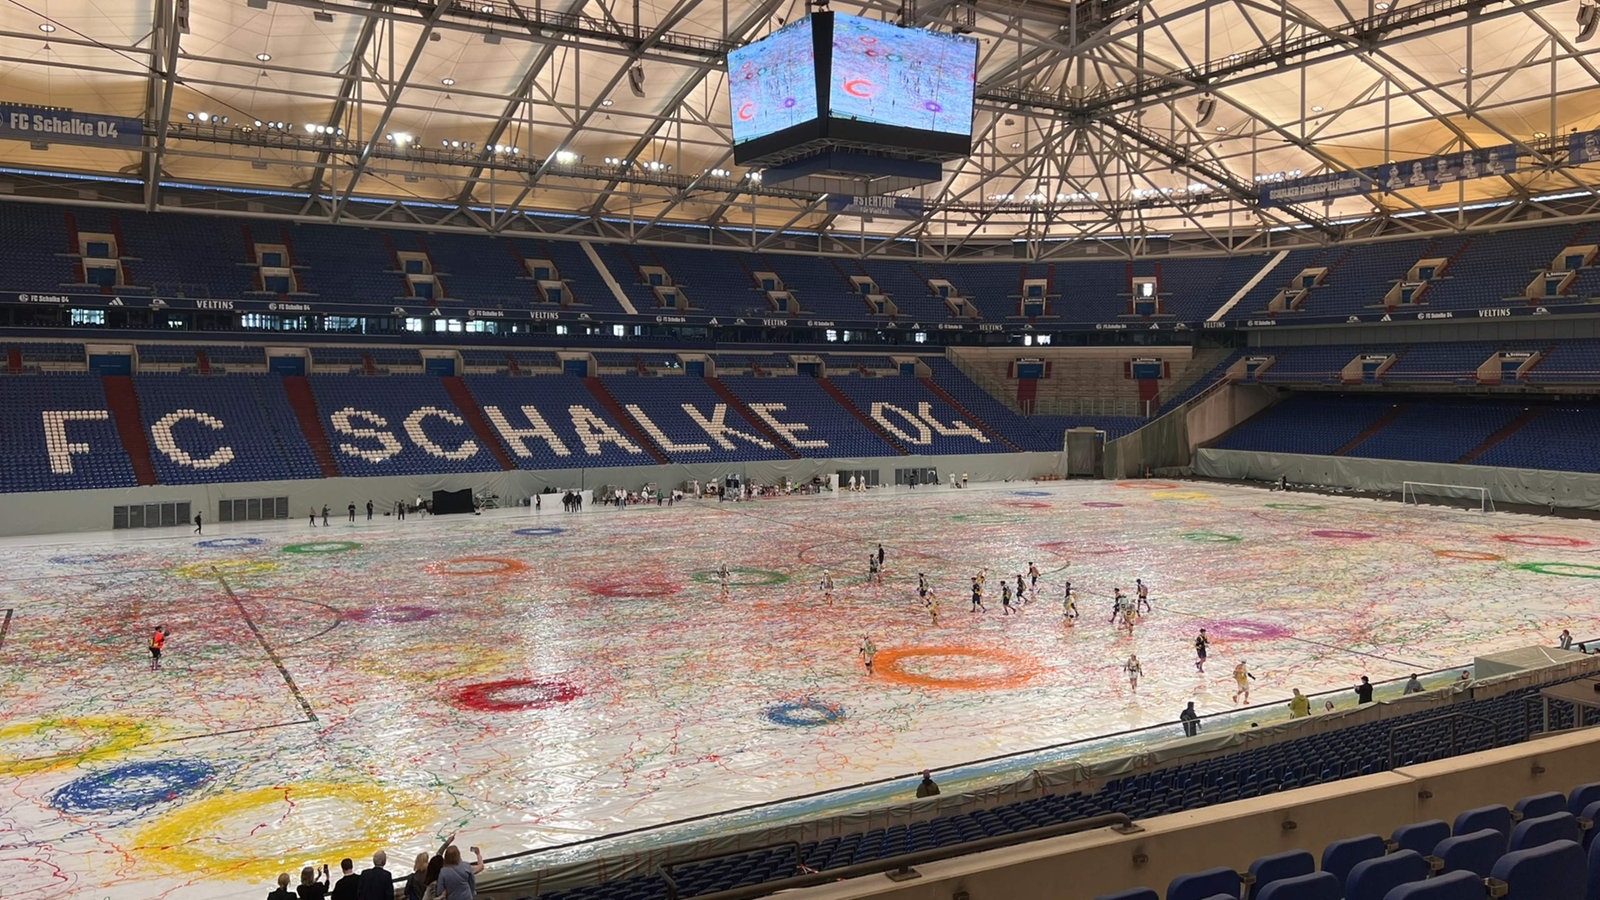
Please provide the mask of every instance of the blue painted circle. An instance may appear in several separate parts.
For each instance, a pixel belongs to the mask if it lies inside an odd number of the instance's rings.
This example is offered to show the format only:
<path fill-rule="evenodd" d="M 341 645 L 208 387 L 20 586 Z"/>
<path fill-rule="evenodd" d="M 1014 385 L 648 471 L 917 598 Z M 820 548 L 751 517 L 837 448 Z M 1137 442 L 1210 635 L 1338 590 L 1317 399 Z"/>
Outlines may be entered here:
<path fill-rule="evenodd" d="M 251 537 L 230 537 L 205 540 L 196 543 L 197 547 L 209 549 L 234 549 L 258 546 L 266 543 L 263 539 Z"/>
<path fill-rule="evenodd" d="M 52 557 L 48 560 L 53 564 L 62 565 L 91 566 L 123 558 L 128 554 L 122 553 L 107 553 L 101 554 L 64 555 Z"/>
<path fill-rule="evenodd" d="M 763 716 L 773 723 L 789 727 L 812 727 L 829 724 L 845 718 L 845 709 L 837 704 L 827 704 L 813 699 L 779 704 L 764 709 Z"/>
<path fill-rule="evenodd" d="M 66 812 L 87 813 L 121 812 L 138 810 L 176 799 L 202 786 L 214 777 L 215 769 L 204 761 L 180 759 L 130 763 L 95 774 L 84 776 L 59 788 L 51 797 L 51 805 Z"/>
<path fill-rule="evenodd" d="M 514 530 L 513 534 L 525 536 L 548 536 L 563 533 L 566 529 L 557 527 L 528 527 Z"/>
<path fill-rule="evenodd" d="M 1014 496 L 1035 497 L 1044 497 L 1051 496 L 1051 493 L 1046 491 L 1021 490 L 1011 492 Z"/>

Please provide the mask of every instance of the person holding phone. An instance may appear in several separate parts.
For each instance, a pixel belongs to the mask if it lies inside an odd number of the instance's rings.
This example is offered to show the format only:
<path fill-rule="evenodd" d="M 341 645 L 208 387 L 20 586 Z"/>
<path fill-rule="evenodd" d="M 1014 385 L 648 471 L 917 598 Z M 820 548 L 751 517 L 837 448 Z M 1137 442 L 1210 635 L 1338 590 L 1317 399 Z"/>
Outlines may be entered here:
<path fill-rule="evenodd" d="M 462 860 L 460 849 L 452 843 L 444 850 L 444 864 L 440 871 L 438 883 L 441 892 L 451 900 L 473 900 L 476 896 L 476 875 L 484 871 L 485 863 L 480 849 L 475 846 L 469 848 L 475 857 L 475 863 L 469 864 Z"/>

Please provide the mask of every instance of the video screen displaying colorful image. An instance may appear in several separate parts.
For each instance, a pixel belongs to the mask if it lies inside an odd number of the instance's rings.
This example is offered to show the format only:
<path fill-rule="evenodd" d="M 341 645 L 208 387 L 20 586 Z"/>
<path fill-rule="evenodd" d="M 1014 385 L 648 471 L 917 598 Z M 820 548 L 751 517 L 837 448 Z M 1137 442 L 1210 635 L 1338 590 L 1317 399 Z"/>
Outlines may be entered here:
<path fill-rule="evenodd" d="M 812 23 L 807 19 L 784 27 L 765 39 L 734 51 L 728 57 L 729 86 L 734 144 L 762 137 L 818 118 L 818 109 Z"/>
<path fill-rule="evenodd" d="M 905 27 L 837 13 L 834 22 L 832 70 L 830 86 L 830 116 L 919 130 L 970 136 L 972 125 L 977 42 L 968 37 Z"/>

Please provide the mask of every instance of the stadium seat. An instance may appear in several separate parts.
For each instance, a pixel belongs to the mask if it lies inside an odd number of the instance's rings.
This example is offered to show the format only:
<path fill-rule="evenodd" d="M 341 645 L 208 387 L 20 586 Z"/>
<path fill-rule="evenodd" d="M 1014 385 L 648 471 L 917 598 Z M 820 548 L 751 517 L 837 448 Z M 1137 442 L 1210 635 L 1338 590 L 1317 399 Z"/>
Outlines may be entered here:
<path fill-rule="evenodd" d="M 1393 889 L 1405 883 L 1424 880 L 1430 873 L 1429 865 L 1422 855 L 1410 850 L 1402 850 L 1390 855 L 1357 862 L 1352 868 L 1346 881 L 1345 900 L 1382 900 Z"/>
<path fill-rule="evenodd" d="M 1171 881 L 1166 893 L 1166 900 L 1205 900 L 1219 894 L 1238 899 L 1241 880 L 1237 871 L 1226 867 L 1217 867 L 1200 872 L 1181 875 Z"/>
<path fill-rule="evenodd" d="M 1318 872 L 1308 875 L 1298 876 L 1274 882 L 1253 895 L 1254 900 L 1342 900 L 1342 887 L 1334 876 L 1326 872 Z"/>
<path fill-rule="evenodd" d="M 1558 792 L 1546 792 L 1525 797 L 1518 801 L 1513 808 L 1514 817 L 1517 821 L 1551 815 L 1566 810 L 1567 801 L 1565 796 Z"/>
<path fill-rule="evenodd" d="M 1486 891 L 1483 879 L 1469 872 L 1457 871 L 1419 882 L 1408 883 L 1392 889 L 1382 900 L 1483 900 Z"/>
<path fill-rule="evenodd" d="M 1591 843 L 1587 855 L 1588 885 L 1584 900 L 1600 900 L 1600 848 L 1600 843 Z"/>
<path fill-rule="evenodd" d="M 1467 810 L 1457 816 L 1452 828 L 1453 834 L 1459 835 L 1474 832 L 1484 828 L 1491 828 L 1500 832 L 1509 839 L 1512 828 L 1512 820 L 1511 811 L 1504 806 L 1492 805 Z"/>
<path fill-rule="evenodd" d="M 1451 836 L 1451 830 L 1448 823 L 1438 819 L 1398 826 L 1393 833 L 1392 841 L 1397 849 L 1409 849 L 1425 855 L 1431 854 L 1439 842 Z"/>
<path fill-rule="evenodd" d="M 1575 815 L 1582 815 L 1584 810 L 1592 804 L 1600 800 L 1600 782 L 1594 782 L 1575 786 L 1569 794 L 1567 800 L 1567 811 Z"/>
<path fill-rule="evenodd" d="M 1155 890 L 1144 887 L 1139 887 L 1111 894 L 1098 896 L 1093 900 L 1161 900 L 1160 896 Z"/>
<path fill-rule="evenodd" d="M 1580 824 L 1583 828 L 1583 843 L 1586 850 L 1592 842 L 1596 831 L 1595 821 L 1600 817 L 1600 798 L 1586 805 L 1579 815 Z"/>
<path fill-rule="evenodd" d="M 1331 842 L 1324 848 L 1321 860 L 1321 870 L 1334 876 L 1342 886 L 1346 883 L 1352 869 L 1357 863 L 1383 856 L 1386 850 L 1386 845 L 1382 838 L 1374 833 L 1362 836 Z"/>
<path fill-rule="evenodd" d="M 1486 828 L 1469 834 L 1459 834 L 1441 841 L 1434 849 L 1432 855 L 1443 860 L 1443 872 L 1468 871 L 1480 877 L 1488 877 L 1496 860 L 1506 852 L 1508 838 L 1493 828 Z"/>
<path fill-rule="evenodd" d="M 1523 850 L 1561 840 L 1569 840 L 1576 843 L 1582 844 L 1583 832 L 1576 818 L 1564 810 L 1556 813 L 1533 818 L 1526 818 L 1515 827 L 1511 836 L 1509 846 L 1512 851 Z"/>
<path fill-rule="evenodd" d="M 1588 871 L 1585 857 L 1580 845 L 1570 841 L 1557 841 L 1539 847 L 1507 853 L 1494 866 L 1490 877 L 1506 883 L 1505 900 L 1550 900 L 1581 897 L 1586 889 Z"/>
<path fill-rule="evenodd" d="M 1258 858 L 1249 865 L 1248 871 L 1254 880 L 1246 895 L 1252 897 L 1258 896 L 1264 887 L 1281 880 L 1311 874 L 1316 871 L 1316 862 L 1312 854 L 1303 850 L 1293 850 Z"/>

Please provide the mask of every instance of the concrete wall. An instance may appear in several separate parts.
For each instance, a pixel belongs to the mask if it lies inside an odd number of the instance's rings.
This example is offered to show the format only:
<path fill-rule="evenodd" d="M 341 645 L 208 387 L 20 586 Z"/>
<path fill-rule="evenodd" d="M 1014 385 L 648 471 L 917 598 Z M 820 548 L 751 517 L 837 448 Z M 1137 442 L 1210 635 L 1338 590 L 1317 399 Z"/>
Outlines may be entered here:
<path fill-rule="evenodd" d="M 878 875 L 791 893 L 804 900 L 840 900 L 869 897 L 890 900 L 948 900 L 963 891 L 972 900 L 1084 900 L 1142 884 L 1162 892 L 1174 876 L 1223 864 L 1243 871 L 1257 856 L 1304 848 L 1317 856 L 1329 841 L 1374 832 L 1387 837 L 1397 825 L 1436 818 L 1450 821 L 1463 810 L 1492 803 L 1510 804 L 1527 795 L 1552 790 L 1562 791 L 1600 777 L 1600 732 L 1590 728 L 1498 750 L 1137 822 L 1144 832 L 1126 836 L 1107 830 L 1058 838 L 920 866 L 921 878 L 898 884 Z"/>
<path fill-rule="evenodd" d="M 598 490 L 608 484 L 635 490 L 648 483 L 677 488 L 689 480 L 710 481 L 736 473 L 748 482 L 773 484 L 786 477 L 796 483 L 843 470 L 878 469 L 881 481 L 892 484 L 895 468 L 934 467 L 947 484 L 949 472 L 967 473 L 974 482 L 1023 481 L 1037 476 L 1066 474 L 1063 453 L 998 453 L 964 455 L 782 460 L 728 464 L 674 465 L 498 472 L 428 476 L 385 476 L 193 485 L 156 486 L 77 491 L 6 494 L 10 509 L 27 513 L 0 517 L 0 536 L 47 534 L 111 530 L 113 505 L 188 502 L 210 524 L 218 523 L 218 503 L 223 500 L 289 496 L 291 519 L 305 516 L 308 510 L 327 504 L 338 517 L 352 501 L 362 510 L 370 498 L 382 513 L 400 499 L 411 500 L 438 490 L 471 489 L 478 493 L 498 494 L 501 506 L 514 506 L 546 488 Z"/>

